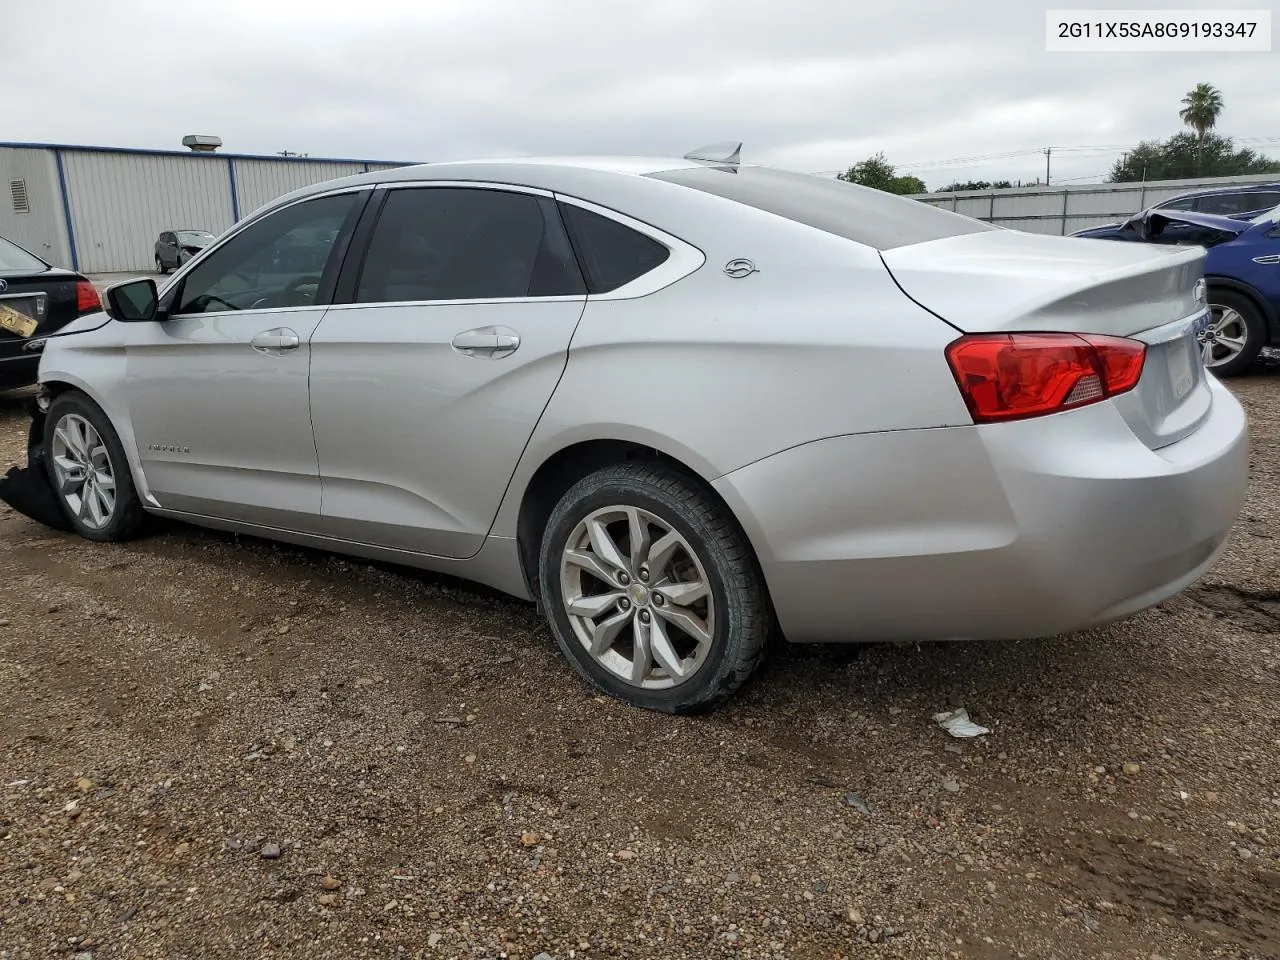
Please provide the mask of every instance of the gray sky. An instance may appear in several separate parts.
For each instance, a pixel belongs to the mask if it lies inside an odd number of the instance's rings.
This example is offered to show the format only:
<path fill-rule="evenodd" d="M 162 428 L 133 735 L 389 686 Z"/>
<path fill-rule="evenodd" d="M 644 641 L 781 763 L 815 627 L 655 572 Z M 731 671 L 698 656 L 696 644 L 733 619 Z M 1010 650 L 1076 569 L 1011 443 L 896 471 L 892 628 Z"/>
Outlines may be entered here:
<path fill-rule="evenodd" d="M 1065 149 L 1124 145 L 1177 132 L 1179 98 L 1199 80 L 1216 84 L 1226 99 L 1218 130 L 1280 157 L 1280 53 L 1213 54 L 1045 53 L 1044 4 L 1002 0 L 966 5 L 953 0 L 643 0 L 345 0 L 8 0 L 4 13 L 5 49 L 3 139 L 178 149 L 184 133 L 219 134 L 230 152 L 271 153 L 286 149 L 320 155 L 406 160 L 560 153 L 680 154 L 712 140 L 744 140 L 744 159 L 810 172 L 839 170 L 879 150 L 935 188 L 957 178 L 1034 178 L 1044 173 L 1044 156 L 1033 154 L 990 162 L 907 168 L 914 164 L 1054 147 L 1053 180 L 1104 174 L 1120 151 Z M 1274 8 L 1274 0 L 1144 4 L 1131 0 L 1115 7 Z M 1104 6 L 1057 1 L 1054 8 Z"/>

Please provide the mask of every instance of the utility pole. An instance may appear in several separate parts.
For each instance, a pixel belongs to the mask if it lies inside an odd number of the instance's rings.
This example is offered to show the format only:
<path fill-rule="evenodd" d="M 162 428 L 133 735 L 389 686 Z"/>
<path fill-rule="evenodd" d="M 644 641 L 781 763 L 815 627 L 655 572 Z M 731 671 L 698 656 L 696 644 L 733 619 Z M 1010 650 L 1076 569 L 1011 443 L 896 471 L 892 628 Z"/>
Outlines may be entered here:
<path fill-rule="evenodd" d="M 1052 148 L 1050 147 L 1043 150 L 1046 160 L 1046 171 L 1045 182 L 1046 186 L 1050 184 L 1050 161 Z"/>

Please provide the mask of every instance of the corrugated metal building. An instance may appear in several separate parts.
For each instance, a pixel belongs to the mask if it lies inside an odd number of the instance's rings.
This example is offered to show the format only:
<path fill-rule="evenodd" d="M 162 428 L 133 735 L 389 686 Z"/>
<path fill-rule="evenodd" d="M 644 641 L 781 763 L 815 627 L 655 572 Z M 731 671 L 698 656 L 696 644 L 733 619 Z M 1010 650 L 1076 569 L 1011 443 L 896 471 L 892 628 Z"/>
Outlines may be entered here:
<path fill-rule="evenodd" d="M 89 273 L 148 271 L 154 268 L 154 245 L 160 231 L 197 228 L 218 234 L 272 199 L 309 184 L 368 171 L 406 165 L 400 162 L 302 157 L 258 156 L 214 152 L 143 150 L 72 145 L 0 142 L 0 234 L 55 264 Z"/>
<path fill-rule="evenodd" d="M 1063 235 L 1082 229 L 1122 219 L 1162 201 L 1193 190 L 1242 184 L 1267 184 L 1280 182 L 1280 175 L 1271 174 L 1199 179 L 1154 181 L 1141 183 L 1091 184 L 1027 187 L 911 195 L 916 199 L 1008 228 L 1029 232 Z"/>

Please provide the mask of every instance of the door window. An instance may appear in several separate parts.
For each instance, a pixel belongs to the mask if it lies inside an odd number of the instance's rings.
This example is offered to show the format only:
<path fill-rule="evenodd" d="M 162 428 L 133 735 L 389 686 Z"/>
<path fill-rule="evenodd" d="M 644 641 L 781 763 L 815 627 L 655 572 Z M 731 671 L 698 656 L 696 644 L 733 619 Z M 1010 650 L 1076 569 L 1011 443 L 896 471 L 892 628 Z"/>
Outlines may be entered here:
<path fill-rule="evenodd" d="M 364 195 L 359 193 L 345 193 L 297 203 L 272 214 L 241 231 L 197 265 L 185 279 L 178 297 L 177 315 L 305 306 L 317 303 L 319 290 L 327 271 L 337 269 L 332 261 L 344 224 Z"/>
<path fill-rule="evenodd" d="M 534 298 L 584 295 L 585 286 L 553 202 L 536 196 L 499 190 L 461 187 L 423 187 L 390 190 L 371 238 L 354 299 L 362 303 Z"/>

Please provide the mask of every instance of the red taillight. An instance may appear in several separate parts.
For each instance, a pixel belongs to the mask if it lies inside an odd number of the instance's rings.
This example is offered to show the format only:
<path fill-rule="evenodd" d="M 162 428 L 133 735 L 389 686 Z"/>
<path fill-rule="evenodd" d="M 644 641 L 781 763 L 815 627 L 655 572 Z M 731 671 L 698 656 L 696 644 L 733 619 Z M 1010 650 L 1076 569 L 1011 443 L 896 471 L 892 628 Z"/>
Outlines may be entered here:
<path fill-rule="evenodd" d="M 1094 403 L 1132 389 L 1141 377 L 1147 345 L 1132 339 L 1098 335 L 1054 333 L 970 334 L 951 343 L 946 350 L 947 359 L 975 422 L 1005 421 L 1044 415 Z"/>
<path fill-rule="evenodd" d="M 102 305 L 98 292 L 92 283 L 87 280 L 79 280 L 76 285 L 77 303 L 77 311 L 79 315 L 100 310 Z"/>

